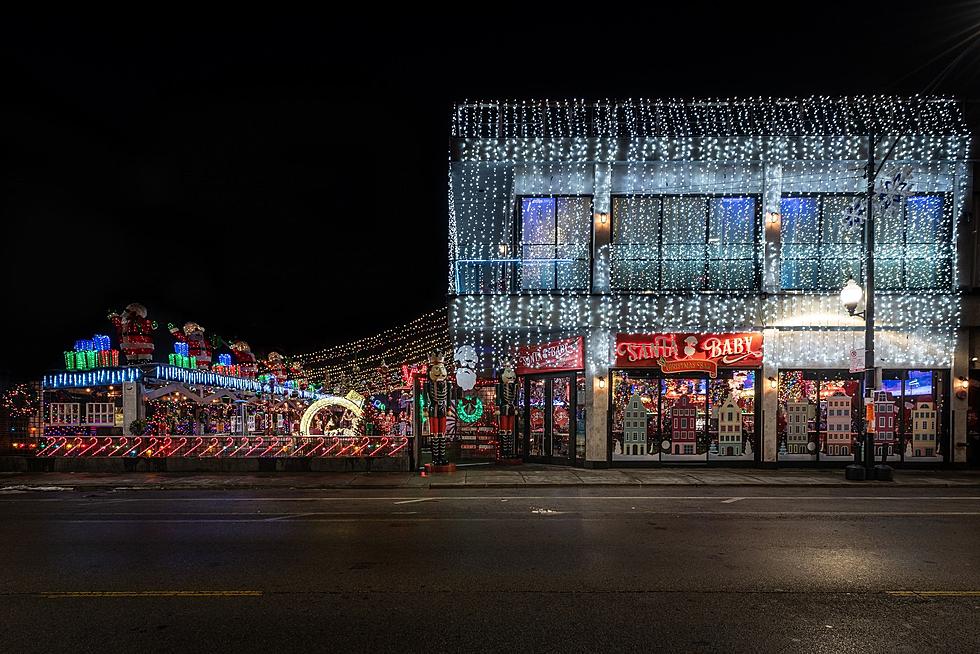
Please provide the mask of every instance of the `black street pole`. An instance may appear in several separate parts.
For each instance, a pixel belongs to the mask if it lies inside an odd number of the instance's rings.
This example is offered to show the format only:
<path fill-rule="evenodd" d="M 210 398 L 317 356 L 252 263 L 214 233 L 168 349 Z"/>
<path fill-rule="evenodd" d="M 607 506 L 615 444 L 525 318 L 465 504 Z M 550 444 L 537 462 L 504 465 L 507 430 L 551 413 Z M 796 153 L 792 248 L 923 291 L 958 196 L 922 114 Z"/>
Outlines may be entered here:
<path fill-rule="evenodd" d="M 864 450 L 864 461 L 867 477 L 871 479 L 874 462 L 874 438 L 866 419 L 867 413 L 866 404 L 868 395 L 875 387 L 875 356 L 874 352 L 875 304 L 875 280 L 874 257 L 875 234 L 873 205 L 877 172 L 875 168 L 875 151 L 877 144 L 873 133 L 869 135 L 867 202 L 867 215 L 865 223 L 866 297 L 865 316 L 865 366 L 861 403 L 859 414 L 863 428 Z"/>

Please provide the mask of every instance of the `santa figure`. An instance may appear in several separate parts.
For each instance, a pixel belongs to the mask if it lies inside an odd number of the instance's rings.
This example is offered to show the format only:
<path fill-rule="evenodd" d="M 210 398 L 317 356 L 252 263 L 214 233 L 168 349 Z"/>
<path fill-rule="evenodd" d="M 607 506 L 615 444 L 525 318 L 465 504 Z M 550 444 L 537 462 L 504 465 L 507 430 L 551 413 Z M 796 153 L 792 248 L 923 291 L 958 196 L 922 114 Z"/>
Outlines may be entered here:
<path fill-rule="evenodd" d="M 429 377 L 424 384 L 423 391 L 430 428 L 432 459 L 433 465 L 446 465 L 448 461 L 446 454 L 446 425 L 451 392 L 445 360 L 445 354 L 440 350 L 435 350 L 429 354 Z"/>
<path fill-rule="evenodd" d="M 167 326 L 171 333 L 178 342 L 184 342 L 188 344 L 188 356 L 196 358 L 196 365 L 198 369 L 209 370 L 212 359 L 212 352 L 211 347 L 204 335 L 205 331 L 203 327 L 194 322 L 186 322 L 181 330 L 171 323 Z"/>
<path fill-rule="evenodd" d="M 294 381 L 297 383 L 297 387 L 301 390 L 306 390 L 308 387 L 308 381 L 305 372 L 301 363 L 295 360 L 290 362 L 289 367 L 289 379 Z"/>
<path fill-rule="evenodd" d="M 286 381 L 288 372 L 288 366 L 284 358 L 280 353 L 274 351 L 269 353 L 264 363 L 266 369 L 268 373 L 275 378 L 274 384 L 281 384 Z"/>
<path fill-rule="evenodd" d="M 499 417 L 499 427 L 501 446 L 501 458 L 510 458 L 514 456 L 514 429 L 517 412 L 517 402 L 518 390 L 517 377 L 512 359 L 505 359 L 503 364 L 497 385 L 496 394 L 497 413 Z"/>
<path fill-rule="evenodd" d="M 257 375 L 257 368 L 256 357 L 252 352 L 248 343 L 241 340 L 237 340 L 230 343 L 229 345 L 236 362 L 239 366 L 239 369 L 242 377 L 253 378 Z"/>
<path fill-rule="evenodd" d="M 147 319 L 147 308 L 140 303 L 130 303 L 122 313 L 114 312 L 107 316 L 119 332 L 120 348 L 124 353 L 128 363 L 143 363 L 152 361 L 154 349 L 152 338 L 152 333 L 155 328 L 154 322 Z"/>

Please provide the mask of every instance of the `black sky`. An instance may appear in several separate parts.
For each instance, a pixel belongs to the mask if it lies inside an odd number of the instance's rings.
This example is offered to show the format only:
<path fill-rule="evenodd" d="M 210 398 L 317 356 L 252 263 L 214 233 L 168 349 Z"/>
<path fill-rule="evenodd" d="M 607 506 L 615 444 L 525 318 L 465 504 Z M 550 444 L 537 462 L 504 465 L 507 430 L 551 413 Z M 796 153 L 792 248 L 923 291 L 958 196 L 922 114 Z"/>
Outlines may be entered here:
<path fill-rule="evenodd" d="M 256 351 L 300 352 L 374 333 L 444 304 L 446 289 L 446 181 L 449 114 L 453 101 L 476 97 L 624 97 L 790 95 L 936 91 L 975 99 L 980 81 L 980 2 L 948 4 L 818 6 L 815 14 L 736 7 L 719 12 L 714 3 L 695 4 L 687 12 L 638 16 L 630 13 L 556 23 L 554 16 L 480 14 L 456 19 L 353 19 L 321 24 L 306 19 L 274 20 L 248 26 L 140 30 L 76 24 L 5 21 L 0 29 L 2 72 L 2 250 L 4 355 L 0 362 L 0 381 L 27 377 L 56 366 L 75 339 L 110 330 L 105 313 L 139 300 L 161 324 L 195 320 L 226 338 L 245 337 Z M 157 351 L 169 351 L 170 336 L 160 331 Z M 967 46 L 971 46 L 946 76 L 941 71 Z"/>

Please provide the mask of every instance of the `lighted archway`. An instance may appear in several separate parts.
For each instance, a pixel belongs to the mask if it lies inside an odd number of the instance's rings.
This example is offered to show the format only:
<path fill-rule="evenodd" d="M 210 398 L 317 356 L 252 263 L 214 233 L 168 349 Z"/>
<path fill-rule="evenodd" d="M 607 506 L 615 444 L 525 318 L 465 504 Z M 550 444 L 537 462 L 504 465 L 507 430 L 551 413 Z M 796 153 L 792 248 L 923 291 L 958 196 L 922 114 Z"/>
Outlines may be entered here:
<path fill-rule="evenodd" d="M 360 405 L 345 397 L 333 396 L 326 396 L 312 403 L 306 410 L 301 418 L 300 427 L 300 434 L 303 436 L 310 436 L 309 428 L 314 416 L 321 410 L 330 406 L 340 406 L 351 411 L 356 418 L 355 426 L 359 422 L 363 415 L 363 411 Z M 354 431 L 344 428 L 343 432 L 350 432 L 349 435 L 355 435 Z"/>

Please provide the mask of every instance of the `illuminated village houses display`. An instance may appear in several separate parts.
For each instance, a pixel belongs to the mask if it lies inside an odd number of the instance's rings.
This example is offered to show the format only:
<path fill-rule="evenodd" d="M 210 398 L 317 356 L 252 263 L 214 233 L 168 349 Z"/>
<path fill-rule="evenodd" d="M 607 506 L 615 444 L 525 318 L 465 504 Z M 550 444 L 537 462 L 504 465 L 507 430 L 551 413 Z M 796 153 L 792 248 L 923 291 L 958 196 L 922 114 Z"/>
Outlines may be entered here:
<path fill-rule="evenodd" d="M 697 453 L 697 433 L 696 420 L 697 408 L 692 402 L 688 395 L 682 395 L 670 409 L 671 429 L 671 452 L 676 455 L 692 455 Z"/>
<path fill-rule="evenodd" d="M 914 406 L 912 413 L 912 447 L 913 455 L 919 457 L 929 457 L 934 456 L 938 453 L 937 440 L 937 414 L 934 403 L 930 401 L 918 401 Z"/>
<path fill-rule="evenodd" d="M 713 408 L 713 417 L 717 420 L 718 438 L 718 453 L 723 456 L 741 456 L 743 452 L 742 410 L 730 396 L 727 400 Z"/>
<path fill-rule="evenodd" d="M 627 455 L 647 455 L 647 433 L 648 417 L 646 409 L 639 394 L 635 393 L 631 397 L 624 412 L 623 433 L 623 443 L 622 454 Z"/>
<path fill-rule="evenodd" d="M 813 419 L 815 411 L 813 405 L 805 400 L 801 402 L 787 402 L 786 446 L 788 454 L 807 454 L 809 441 L 808 426 L 809 421 Z"/>
<path fill-rule="evenodd" d="M 887 391 L 876 390 L 873 394 L 875 434 L 874 435 L 875 457 L 890 456 L 894 453 L 896 439 L 896 405 Z"/>
<path fill-rule="evenodd" d="M 850 454 L 853 441 L 852 418 L 852 398 L 839 391 L 837 391 L 826 400 L 826 421 L 827 429 L 825 435 L 826 454 L 833 456 L 846 456 Z"/>

